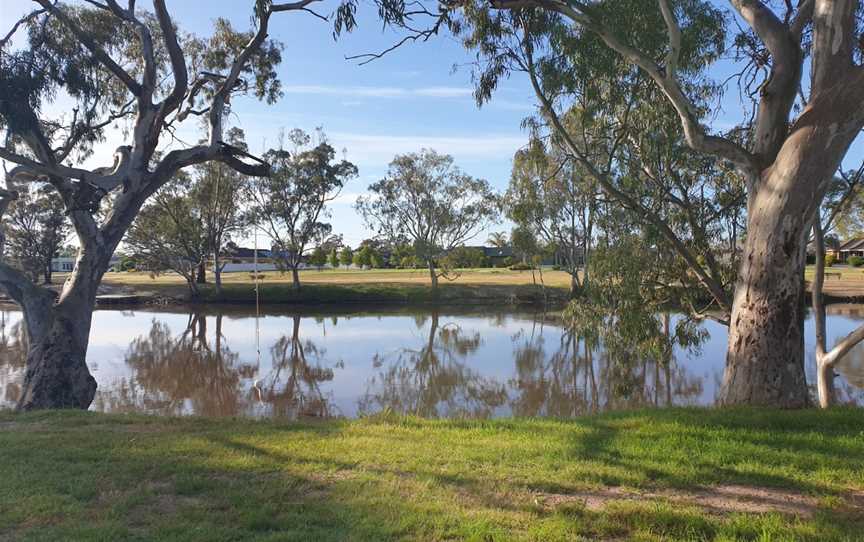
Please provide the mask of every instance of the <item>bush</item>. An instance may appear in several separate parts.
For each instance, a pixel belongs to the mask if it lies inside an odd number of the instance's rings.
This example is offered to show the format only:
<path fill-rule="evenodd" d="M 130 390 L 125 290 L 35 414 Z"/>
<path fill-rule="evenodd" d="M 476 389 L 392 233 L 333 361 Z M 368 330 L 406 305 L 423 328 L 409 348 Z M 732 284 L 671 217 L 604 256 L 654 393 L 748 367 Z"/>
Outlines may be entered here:
<path fill-rule="evenodd" d="M 510 266 L 509 269 L 515 271 L 523 271 L 535 269 L 532 265 L 525 263 L 523 263 L 519 262 L 521 263 L 516 263 Z"/>
<path fill-rule="evenodd" d="M 824 261 L 824 266 L 827 267 L 832 267 L 836 260 L 836 257 L 832 254 L 827 254 Z"/>
<path fill-rule="evenodd" d="M 850 256 L 847 261 L 848 264 L 854 267 L 861 267 L 864 263 L 864 257 L 854 256 Z M 826 262 L 827 260 L 827 255 L 826 257 Z"/>

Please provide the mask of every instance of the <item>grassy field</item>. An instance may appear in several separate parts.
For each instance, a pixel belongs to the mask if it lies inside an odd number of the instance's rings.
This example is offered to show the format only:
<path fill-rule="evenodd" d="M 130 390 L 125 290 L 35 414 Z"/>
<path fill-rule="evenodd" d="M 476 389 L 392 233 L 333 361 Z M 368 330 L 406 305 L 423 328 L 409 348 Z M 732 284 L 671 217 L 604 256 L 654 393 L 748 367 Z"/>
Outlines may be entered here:
<path fill-rule="evenodd" d="M 432 301 L 429 276 L 426 270 L 306 270 L 301 272 L 301 292 L 294 292 L 291 287 L 291 275 L 273 271 L 263 273 L 261 298 L 266 303 L 303 302 L 340 303 L 365 302 L 403 302 L 419 303 Z M 459 272 L 458 278 L 452 281 L 440 279 L 440 300 L 448 302 L 465 301 L 500 301 L 510 299 L 524 301 L 537 301 L 541 296 L 540 286 L 534 284 L 531 271 L 511 271 L 507 269 L 466 269 Z M 186 296 L 187 291 L 182 277 L 172 273 L 154 277 L 142 272 L 105 274 L 104 284 L 113 291 L 134 292 L 146 295 Z M 224 295 L 217 297 L 212 284 L 202 287 L 203 301 L 254 302 L 251 273 L 238 273 L 223 274 Z M 548 295 L 564 297 L 569 289 L 569 275 L 562 271 L 544 270 L 543 276 Z M 539 283 L 539 272 L 535 276 Z"/>
<path fill-rule="evenodd" d="M 859 410 L 800 411 L 674 409 L 603 415 L 573 420 L 428 421 L 384 415 L 360 420 L 294 423 L 122 416 L 75 412 L 18 414 L 0 413 L 0 539 L 17 540 L 613 540 L 861 540 L 864 529 L 864 421 Z"/>

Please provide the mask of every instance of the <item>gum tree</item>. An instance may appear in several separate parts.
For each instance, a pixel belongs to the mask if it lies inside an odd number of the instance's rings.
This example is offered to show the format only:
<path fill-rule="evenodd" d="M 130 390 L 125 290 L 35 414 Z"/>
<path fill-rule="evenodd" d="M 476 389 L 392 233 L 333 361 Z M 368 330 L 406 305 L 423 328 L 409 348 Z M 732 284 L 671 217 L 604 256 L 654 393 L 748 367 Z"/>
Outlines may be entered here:
<path fill-rule="evenodd" d="M 549 61 L 526 67 L 528 72 L 547 83 L 578 57 L 614 58 L 634 71 L 649 78 L 674 110 L 689 148 L 733 166 L 746 189 L 747 225 L 731 306 L 726 366 L 719 402 L 725 404 L 771 405 L 796 409 L 808 403 L 804 369 L 804 284 L 805 246 L 810 226 L 833 175 L 864 125 L 864 68 L 861 64 L 861 8 L 859 0 L 806 0 L 779 2 L 756 0 L 728 0 L 736 22 L 741 28 L 733 43 L 745 92 L 755 100 L 745 122 L 728 134 L 712 133 L 704 124 L 705 115 L 720 112 L 719 105 L 702 102 L 692 83 L 711 62 L 695 63 L 702 40 L 733 24 L 705 0 L 608 0 L 600 2 L 574 0 L 455 0 L 442 3 L 441 13 L 427 13 L 435 22 L 426 31 L 417 24 L 404 25 L 415 39 L 427 38 L 444 24 L 466 37 L 466 43 L 478 50 L 482 65 L 478 76 L 480 99 L 490 97 L 499 79 L 512 71 L 511 54 L 525 44 L 538 49 L 545 46 Z M 562 126 L 554 127 L 561 137 L 573 136 Z M 530 19 L 542 19 L 543 25 L 530 25 Z M 537 73 L 543 65 L 551 71 Z"/>
<path fill-rule="evenodd" d="M 280 3 L 264 0 L 252 2 L 252 31 L 236 31 L 226 19 L 216 19 L 213 35 L 202 39 L 179 32 L 163 0 L 153 0 L 151 14 L 137 9 L 135 0 L 122 4 L 115 0 L 89 0 L 84 4 L 70 5 L 49 0 L 37 0 L 38 7 L 4 32 L 0 47 L 0 159 L 12 164 L 0 194 L 0 211 L 5 211 L 25 184 L 46 185 L 60 196 L 80 246 L 74 268 L 59 294 L 37 285 L 6 260 L 0 262 L 0 287 L 22 307 L 30 341 L 26 375 L 18 408 L 88 408 L 97 387 L 85 361 L 96 293 L 111 257 L 145 201 L 183 168 L 216 160 L 245 175 L 259 176 L 269 174 L 269 165 L 225 141 L 222 126 L 234 100 L 245 93 L 272 103 L 281 93 L 275 69 L 281 59 L 281 45 L 267 38 L 272 17 L 279 12 L 308 11 L 315 0 Z M 121 136 L 128 140 L 116 149 L 112 166 L 91 169 L 81 165 L 112 124 L 128 122 L 128 131 Z M 206 139 L 200 144 L 188 146 L 172 141 L 171 134 L 183 124 L 197 125 L 206 124 Z M 353 10 L 339 7 L 336 18 L 336 32 L 353 28 Z M 67 115 L 52 115 L 49 106 L 59 96 L 69 105 Z"/>
<path fill-rule="evenodd" d="M 332 226 L 322 220 L 328 217 L 327 204 L 337 198 L 346 182 L 356 177 L 358 173 L 357 167 L 346 160 L 336 161 L 336 150 L 328 143 L 325 136 L 319 132 L 319 143 L 311 147 L 311 137 L 300 129 L 290 131 L 289 139 L 294 145 L 292 152 L 282 148 L 269 151 L 264 158 L 273 165 L 271 175 L 253 180 L 250 184 L 251 214 L 253 220 L 272 240 L 277 262 L 283 270 L 291 270 L 293 289 L 300 289 L 299 267 L 304 254 L 315 244 L 322 242 L 332 231 Z"/>
<path fill-rule="evenodd" d="M 370 195 L 358 198 L 356 206 L 370 227 L 394 242 L 403 238 L 413 242 L 417 258 L 424 262 L 429 271 L 433 294 L 437 296 L 438 278 L 447 272 L 439 268 L 440 259 L 449 252 L 474 237 L 497 216 L 498 198 L 487 181 L 469 176 L 453 165 L 453 157 L 428 149 L 418 152 L 396 156 L 390 164 L 387 177 L 369 186 Z"/>

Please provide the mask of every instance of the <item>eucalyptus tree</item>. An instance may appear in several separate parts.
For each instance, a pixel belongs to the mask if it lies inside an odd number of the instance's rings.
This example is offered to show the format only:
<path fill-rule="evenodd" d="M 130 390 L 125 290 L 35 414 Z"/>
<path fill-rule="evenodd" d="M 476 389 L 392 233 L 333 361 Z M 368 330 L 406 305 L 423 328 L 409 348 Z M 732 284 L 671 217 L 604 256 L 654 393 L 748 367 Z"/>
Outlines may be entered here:
<path fill-rule="evenodd" d="M 221 162 L 212 161 L 195 166 L 193 185 L 189 195 L 199 210 L 208 256 L 212 259 L 214 282 L 217 292 L 221 293 L 222 289 L 221 273 L 224 267 L 221 257 L 232 236 L 240 232 L 246 223 L 242 212 L 249 178 Z M 226 140 L 232 145 L 244 151 L 248 150 L 244 140 L 244 132 L 235 127 L 226 131 Z"/>
<path fill-rule="evenodd" d="M 424 262 L 429 271 L 433 295 L 437 295 L 438 277 L 447 276 L 447 270 L 439 268 L 440 261 L 449 252 L 474 237 L 496 218 L 498 207 L 498 198 L 487 181 L 469 176 L 454 165 L 453 158 L 430 149 L 424 149 L 417 153 L 397 155 L 390 164 L 387 177 L 369 186 L 370 195 L 358 197 L 356 206 L 369 226 L 385 237 L 395 242 L 402 238 L 410 240 L 414 245 L 416 257 Z"/>
<path fill-rule="evenodd" d="M 174 180 L 160 189 L 140 211 L 124 238 L 124 243 L 133 256 L 139 269 L 146 269 L 154 275 L 170 270 L 182 276 L 187 284 L 191 298 L 198 297 L 200 269 L 205 265 L 210 252 L 208 231 L 199 199 L 193 196 L 188 177 L 183 171 Z"/>
<path fill-rule="evenodd" d="M 574 296 L 583 289 L 587 274 L 580 279 L 580 268 L 589 260 L 597 214 L 600 208 L 597 183 L 574 162 L 558 152 L 555 147 L 548 147 L 536 138 L 529 148 L 520 150 L 515 154 L 510 184 L 504 199 L 506 212 L 509 218 L 518 224 L 532 229 L 545 245 L 553 247 L 563 262 L 562 268 L 571 276 L 570 294 Z"/>
<path fill-rule="evenodd" d="M 336 161 L 336 151 L 327 141 L 322 132 L 318 133 L 319 142 L 313 146 L 311 136 L 298 128 L 288 134 L 289 141 L 293 144 L 292 152 L 283 148 L 268 151 L 264 158 L 273 165 L 270 176 L 257 178 L 250 183 L 251 216 L 256 226 L 262 228 L 270 238 L 273 244 L 276 261 L 284 270 L 291 270 L 293 288 L 300 289 L 299 267 L 307 250 L 317 243 L 323 242 L 332 231 L 332 226 L 322 220 L 328 216 L 326 205 L 337 197 L 346 183 L 357 176 L 357 166 L 346 160 Z"/>
<path fill-rule="evenodd" d="M 39 287 L 6 260 L 0 262 L 0 286 L 23 308 L 30 340 L 28 367 L 19 408 L 87 408 L 97 388 L 85 362 L 95 296 L 112 255 L 144 202 L 183 168 L 212 161 L 221 162 L 245 175 L 261 176 L 270 173 L 266 163 L 224 140 L 224 120 L 236 100 L 246 93 L 271 103 L 281 95 L 276 69 L 281 59 L 282 45 L 268 38 L 272 15 L 282 12 L 310 12 L 316 0 L 289 2 L 250 0 L 253 30 L 238 31 L 225 19 L 216 19 L 213 35 L 202 39 L 179 31 L 163 0 L 153 0 L 151 14 L 138 9 L 134 0 L 122 5 L 116 0 L 70 5 L 50 0 L 35 0 L 39 7 L 13 24 L 0 43 L 0 158 L 13 164 L 0 195 L 0 210 L 5 212 L 25 184 L 46 185 L 60 195 L 80 245 L 74 269 L 58 297 L 50 290 Z M 106 137 L 108 128 L 117 123 L 127 123 L 128 131 L 115 135 L 129 140 L 117 148 L 112 166 L 89 169 L 81 164 L 93 151 L 93 145 Z M 203 143 L 187 146 L 169 137 L 180 127 L 206 125 L 207 137 Z M 356 4 L 349 0 L 335 8 L 335 33 L 353 29 Z M 68 115 L 54 115 L 48 106 L 57 95 L 68 99 Z M 399 15 L 384 14 L 387 21 L 399 21 Z"/>
<path fill-rule="evenodd" d="M 58 256 L 63 245 L 70 232 L 70 225 L 63 212 L 62 205 L 57 194 L 47 191 L 34 188 L 20 191 L 17 199 L 11 206 L 2 236 L 3 246 L 0 251 L 5 250 L 11 263 L 18 269 L 22 271 L 33 281 L 38 281 L 41 276 L 44 284 L 50 284 L 52 280 L 52 260 Z"/>
<path fill-rule="evenodd" d="M 459 3 L 475 35 L 484 34 L 483 44 L 502 35 L 499 28 L 517 29 L 517 42 L 535 50 L 548 46 L 550 65 L 565 65 L 573 55 L 615 53 L 619 60 L 650 78 L 676 112 L 688 146 L 732 165 L 746 187 L 747 229 L 732 303 L 726 368 L 721 394 L 723 404 L 753 404 L 799 407 L 807 405 L 803 342 L 805 245 L 810 225 L 831 179 L 864 124 L 864 71 L 860 63 L 860 8 L 858 0 L 806 0 L 773 4 L 757 0 L 730 0 L 744 28 L 735 38 L 743 79 L 755 81 L 752 115 L 735 134 L 712 134 L 703 123 L 706 106 L 693 91 L 693 79 L 719 55 L 700 55 L 707 37 L 721 45 L 727 22 L 712 4 L 698 0 L 650 2 L 626 0 L 597 3 L 550 0 L 493 0 L 489 3 L 469 0 Z M 536 84 L 538 64 L 525 66 L 535 77 L 535 86 L 552 123 L 570 148 L 571 133 L 560 123 L 542 82 Z M 498 78 L 509 71 L 505 63 L 494 61 L 503 48 L 495 47 L 491 62 L 480 78 L 485 96 L 489 96 Z M 543 26 L 526 24 L 527 18 L 543 18 Z M 810 81 L 802 82 L 805 65 L 810 66 Z M 562 55 L 562 46 L 573 53 Z"/>

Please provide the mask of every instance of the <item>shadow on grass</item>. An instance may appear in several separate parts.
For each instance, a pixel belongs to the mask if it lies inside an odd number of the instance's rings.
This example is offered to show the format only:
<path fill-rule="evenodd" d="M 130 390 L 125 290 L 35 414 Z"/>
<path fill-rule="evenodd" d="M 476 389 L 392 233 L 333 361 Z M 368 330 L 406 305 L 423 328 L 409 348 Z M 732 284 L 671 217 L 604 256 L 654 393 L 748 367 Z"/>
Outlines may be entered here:
<path fill-rule="evenodd" d="M 861 481 L 864 421 L 859 411 L 797 412 L 678 409 L 615 414 L 574 420 L 428 421 L 390 416 L 352 422 L 290 423 L 147 418 L 70 413 L 0 414 L 0 421 L 18 424 L 11 430 L 0 430 L 0 539 L 62 539 L 267 540 L 519 539 L 570 540 L 577 538 L 740 539 L 852 540 L 864 525 L 863 519 L 827 505 L 812 519 L 791 519 L 778 514 L 713 514 L 699 508 L 667 502 L 614 502 L 597 511 L 576 500 L 537 501 L 536 494 L 578 494 L 588 487 L 607 488 L 621 485 L 641 488 L 691 489 L 718 483 L 781 487 L 831 500 Z"/>

